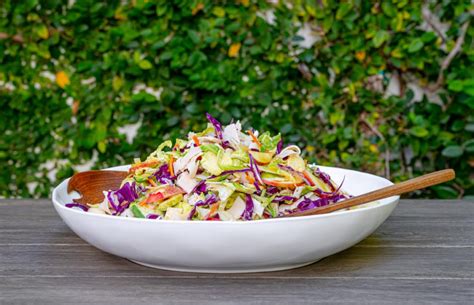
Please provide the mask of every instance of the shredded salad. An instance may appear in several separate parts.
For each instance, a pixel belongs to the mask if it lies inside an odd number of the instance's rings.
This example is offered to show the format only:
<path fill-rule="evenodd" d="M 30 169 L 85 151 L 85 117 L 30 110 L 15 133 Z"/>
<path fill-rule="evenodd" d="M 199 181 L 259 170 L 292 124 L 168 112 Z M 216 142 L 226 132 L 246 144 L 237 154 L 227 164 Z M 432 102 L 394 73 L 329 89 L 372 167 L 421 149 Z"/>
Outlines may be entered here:
<path fill-rule="evenodd" d="M 82 205 L 77 203 L 66 204 L 67 207 L 81 209 L 87 212 L 117 216 L 154 219 L 228 221 L 272 218 L 297 211 L 302 211 L 331 204 L 350 197 L 341 188 L 343 181 L 338 185 L 315 165 L 309 165 L 301 156 L 301 151 L 298 146 L 292 145 L 284 146 L 281 134 L 272 136 L 269 132 L 260 133 L 253 129 L 243 131 L 239 121 L 224 126 L 207 113 L 208 125 L 206 129 L 198 133 L 190 132 L 187 139 L 177 139 L 174 144 L 169 140 L 164 142 L 143 161 L 136 160 L 129 170 L 119 189 L 104 192 L 104 200 L 99 204 Z"/>

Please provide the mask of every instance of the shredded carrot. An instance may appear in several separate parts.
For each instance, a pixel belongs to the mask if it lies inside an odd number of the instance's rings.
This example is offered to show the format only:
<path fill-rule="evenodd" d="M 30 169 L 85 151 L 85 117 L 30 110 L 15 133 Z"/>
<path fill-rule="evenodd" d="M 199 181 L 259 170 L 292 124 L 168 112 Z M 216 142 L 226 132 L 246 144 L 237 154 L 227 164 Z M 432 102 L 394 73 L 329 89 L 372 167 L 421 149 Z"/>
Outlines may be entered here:
<path fill-rule="evenodd" d="M 311 186 L 314 186 L 315 184 L 313 180 L 312 182 L 312 179 L 309 175 L 306 170 L 303 172 L 304 177 L 307 179 Z"/>
<path fill-rule="evenodd" d="M 246 177 L 249 182 L 249 183 L 253 184 L 255 181 L 255 179 L 250 175 L 246 172 L 245 175 Z"/>
<path fill-rule="evenodd" d="M 257 144 L 260 149 L 261 145 L 261 144 L 258 139 L 253 133 L 251 130 L 247 130 L 247 132 L 251 137 L 253 141 L 253 142 Z"/>
<path fill-rule="evenodd" d="M 147 198 L 146 198 L 139 203 L 140 206 L 144 206 L 147 205 Z"/>
<path fill-rule="evenodd" d="M 196 146 L 199 146 L 200 144 L 198 137 L 195 135 L 193 135 L 192 138 Z"/>
<path fill-rule="evenodd" d="M 219 202 L 218 202 L 214 204 L 213 203 L 210 207 L 210 210 L 207 216 L 206 215 L 206 219 L 210 217 L 215 214 L 219 206 Z"/>
<path fill-rule="evenodd" d="M 133 165 L 129 170 L 129 173 L 134 173 L 137 169 L 145 167 L 152 167 L 160 163 L 158 162 L 160 161 L 147 161 L 149 162 L 144 162 Z"/>
<path fill-rule="evenodd" d="M 148 178 L 148 181 L 151 185 L 155 187 L 156 186 L 158 185 L 150 178 Z"/>
<path fill-rule="evenodd" d="M 174 173 L 173 162 L 174 164 L 174 159 L 173 155 L 170 155 L 169 166 L 168 164 L 169 168 L 169 169 L 171 176 L 175 176 Z"/>

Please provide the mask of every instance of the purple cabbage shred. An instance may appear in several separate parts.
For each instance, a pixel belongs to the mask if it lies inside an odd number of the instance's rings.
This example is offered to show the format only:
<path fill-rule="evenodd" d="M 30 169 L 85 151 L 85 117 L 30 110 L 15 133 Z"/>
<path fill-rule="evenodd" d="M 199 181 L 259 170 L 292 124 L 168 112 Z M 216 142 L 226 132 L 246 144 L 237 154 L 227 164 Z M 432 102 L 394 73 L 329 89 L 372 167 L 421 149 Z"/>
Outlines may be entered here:
<path fill-rule="evenodd" d="M 159 183 L 164 184 L 172 184 L 172 181 L 174 177 L 172 177 L 170 172 L 169 169 L 168 164 L 165 164 L 159 167 L 159 168 L 153 175 Z"/>
<path fill-rule="evenodd" d="M 246 194 L 246 201 L 245 199 L 246 206 L 242 214 L 242 218 L 245 220 L 251 220 L 252 218 L 254 206 L 252 198 L 249 194 Z"/>
<path fill-rule="evenodd" d="M 252 170 L 249 168 L 244 168 L 246 169 L 230 170 L 224 171 L 219 175 L 217 176 L 220 176 L 236 173 L 248 172 Z"/>
<path fill-rule="evenodd" d="M 277 197 L 276 197 L 271 201 L 274 202 L 280 203 L 286 201 L 293 201 L 297 199 L 291 196 L 279 196 Z"/>
<path fill-rule="evenodd" d="M 321 171 L 320 171 L 318 167 L 314 172 L 315 175 L 330 187 L 331 191 L 335 192 L 335 188 L 331 182 L 330 177 L 328 174 Z"/>
<path fill-rule="evenodd" d="M 280 139 L 280 140 L 277 145 L 276 149 L 276 153 L 278 154 L 281 153 L 281 152 L 283 148 L 283 139 Z"/>
<path fill-rule="evenodd" d="M 208 120 L 214 127 L 217 138 L 221 139 L 222 145 L 225 148 L 229 147 L 229 143 L 228 141 L 224 141 L 223 136 L 223 129 L 221 124 L 218 120 L 213 117 L 208 113 L 206 113 L 206 116 Z"/>
<path fill-rule="evenodd" d="M 113 197 L 113 193 L 114 193 L 113 191 L 109 191 L 108 193 L 107 191 L 107 199 L 110 205 L 113 209 L 115 211 L 119 210 L 118 209 L 118 206 L 117 206 Z"/>
<path fill-rule="evenodd" d="M 187 218 L 187 220 L 191 220 L 194 216 L 196 212 L 196 207 L 193 207 L 189 214 Z"/>
<path fill-rule="evenodd" d="M 87 206 L 77 203 L 69 203 L 64 205 L 67 206 L 65 207 L 72 208 L 77 207 L 81 209 L 86 212 L 87 212 L 89 208 Z"/>
<path fill-rule="evenodd" d="M 203 179 L 198 183 L 190 193 L 190 194 L 195 193 L 199 195 L 199 194 L 206 193 L 207 191 L 206 180 Z"/>
<path fill-rule="evenodd" d="M 119 204 L 121 204 L 125 201 L 129 202 L 129 203 L 134 201 L 138 198 L 138 194 L 136 192 L 135 186 L 136 186 L 134 182 L 131 184 L 127 182 L 121 188 L 116 191 L 115 192 L 115 196 L 116 195 L 119 202 Z"/>
<path fill-rule="evenodd" d="M 213 175 L 208 178 L 209 179 L 211 179 L 231 174 L 236 173 L 248 172 L 252 170 L 250 168 L 246 168 L 244 169 L 235 170 L 231 170 L 223 171 L 221 174 L 217 175 Z"/>
<path fill-rule="evenodd" d="M 229 141 L 224 141 L 224 137 L 222 135 L 222 130 L 223 132 L 222 125 L 218 120 L 208 113 L 206 113 L 206 117 L 209 122 L 214 126 L 214 130 L 216 131 L 216 136 L 222 143 L 222 147 L 226 148 L 230 146 L 230 145 Z"/>
<path fill-rule="evenodd" d="M 255 179 L 258 183 L 263 184 L 263 181 L 260 174 L 259 169 L 252 155 L 250 154 L 249 153 L 250 164 L 250 168 L 252 172 L 255 177 Z"/>
<path fill-rule="evenodd" d="M 266 191 L 267 193 L 272 195 L 278 193 L 279 191 L 278 187 L 274 186 L 268 186 L 266 189 Z"/>
<path fill-rule="evenodd" d="M 333 196 L 338 195 L 343 196 L 343 198 L 346 198 L 346 196 L 342 194 L 338 194 L 341 188 L 344 183 L 345 179 L 345 176 L 342 181 L 338 188 L 331 192 L 325 192 L 318 188 L 314 190 L 314 194 L 315 192 L 319 197 L 324 198 L 329 198 Z"/>
<path fill-rule="evenodd" d="M 255 194 L 260 195 L 262 191 L 260 187 L 256 181 L 253 183 L 256 188 Z"/>
<path fill-rule="evenodd" d="M 136 185 L 134 182 L 131 184 L 127 182 L 119 189 L 115 191 L 111 191 L 107 192 L 107 197 L 108 201 L 112 207 L 115 211 L 114 215 L 122 213 L 129 206 L 131 202 L 135 201 L 139 196 L 136 189 Z M 115 202 L 113 195 L 115 195 L 117 199 Z"/>
<path fill-rule="evenodd" d="M 297 209 L 300 211 L 304 211 L 319 207 L 325 206 L 339 201 L 346 198 L 344 195 L 340 194 L 336 194 L 330 197 L 322 198 L 321 198 L 314 200 L 308 199 L 310 198 L 305 198 L 304 200 L 299 203 Z"/>
<path fill-rule="evenodd" d="M 193 208 L 190 212 L 187 219 L 190 220 L 192 219 L 196 212 L 196 208 L 199 206 L 204 206 L 213 204 L 219 201 L 219 199 L 215 194 L 211 194 L 207 196 L 206 195 L 205 201 L 201 200 L 195 203 L 194 207 Z"/>
<path fill-rule="evenodd" d="M 214 127 L 216 134 L 217 137 L 222 140 L 223 137 L 222 136 L 223 129 L 221 123 L 216 119 L 208 113 L 206 113 L 206 116 L 208 120 Z"/>

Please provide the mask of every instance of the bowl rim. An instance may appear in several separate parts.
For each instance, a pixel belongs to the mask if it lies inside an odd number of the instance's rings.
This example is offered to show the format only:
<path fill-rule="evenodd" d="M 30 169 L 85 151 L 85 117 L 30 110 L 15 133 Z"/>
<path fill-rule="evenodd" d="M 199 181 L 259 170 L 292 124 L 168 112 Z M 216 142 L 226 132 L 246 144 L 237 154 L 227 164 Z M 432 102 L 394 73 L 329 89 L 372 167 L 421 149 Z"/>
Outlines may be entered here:
<path fill-rule="evenodd" d="M 336 217 L 351 214 L 359 214 L 370 210 L 384 207 L 395 203 L 399 200 L 400 196 L 393 196 L 383 199 L 387 202 L 382 202 L 376 205 L 366 206 L 358 209 L 338 211 L 334 213 L 293 217 L 282 217 L 263 219 L 248 221 L 217 221 L 195 220 L 191 221 L 187 220 L 168 220 L 162 219 L 158 220 L 145 218 L 119 217 L 109 215 L 105 215 L 85 212 L 81 210 L 69 208 L 60 203 L 58 196 L 59 188 L 69 181 L 71 177 L 69 177 L 61 182 L 53 189 L 52 198 L 53 205 L 57 210 L 58 208 L 67 213 L 75 213 L 88 216 L 87 217 L 108 219 L 112 221 L 119 221 L 157 223 L 187 224 L 214 225 L 247 225 L 259 223 L 286 222 L 304 220 L 310 220 Z M 370 173 L 337 167 L 323 166 L 317 166 L 323 169 L 334 169 L 352 172 L 359 174 L 363 174 L 384 180 L 390 184 L 388 185 L 393 185 L 393 182 L 385 178 Z M 131 165 L 124 165 L 101 169 L 105 171 L 121 169 L 128 167 Z"/>

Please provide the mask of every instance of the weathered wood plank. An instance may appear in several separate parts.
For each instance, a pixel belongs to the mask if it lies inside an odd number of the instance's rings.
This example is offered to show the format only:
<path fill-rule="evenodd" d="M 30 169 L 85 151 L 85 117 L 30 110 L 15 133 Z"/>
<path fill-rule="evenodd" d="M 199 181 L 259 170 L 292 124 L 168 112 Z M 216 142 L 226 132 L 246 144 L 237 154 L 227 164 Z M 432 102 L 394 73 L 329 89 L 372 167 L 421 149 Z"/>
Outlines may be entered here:
<path fill-rule="evenodd" d="M 34 278 L 13 277 L 0 280 L 0 304 L 115 304 L 113 305 L 146 303 L 157 304 L 375 304 L 471 304 L 473 298 L 472 281 L 462 280 L 422 280 L 400 279 L 386 280 L 365 278 L 321 279 L 239 279 L 216 280 L 208 279 L 119 278 L 114 279 L 92 278 Z"/>
<path fill-rule="evenodd" d="M 139 302 L 158 303 L 191 304 L 209 303 L 214 304 L 276 304 L 352 303 L 375 304 L 471 304 L 474 300 L 474 202 L 460 201 L 403 200 L 390 218 L 371 236 L 354 247 L 310 266 L 287 271 L 253 274 L 200 274 L 182 273 L 146 268 L 100 251 L 86 244 L 67 228 L 56 214 L 49 200 L 0 200 L 0 304 L 41 304 L 98 303 L 131 304 Z"/>
<path fill-rule="evenodd" d="M 282 278 L 291 277 L 323 277 L 328 278 L 351 277 L 396 278 L 400 277 L 417 278 L 431 278 L 474 279 L 474 266 L 473 262 L 474 252 L 474 247 L 462 248 L 371 248 L 355 247 L 329 257 L 315 264 L 301 268 L 286 271 L 252 274 L 240 274 L 231 276 L 238 278 L 265 278 L 269 276 Z M 126 260 L 105 253 L 89 246 L 77 247 L 41 245 L 35 246 L 25 246 L 14 245 L 10 246 L 2 246 L 0 252 L 0 276 L 7 276 L 88 276 L 92 277 L 97 276 L 158 276 L 165 277 L 169 276 L 184 277 L 190 276 L 189 274 L 160 270 L 155 270 L 136 265 Z M 230 275 L 202 274 L 198 277 L 226 278 Z"/>

